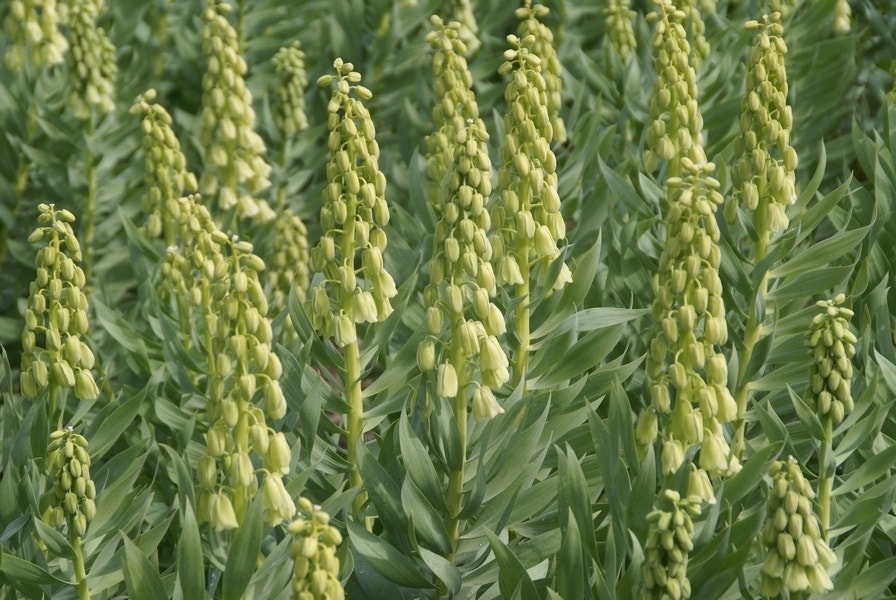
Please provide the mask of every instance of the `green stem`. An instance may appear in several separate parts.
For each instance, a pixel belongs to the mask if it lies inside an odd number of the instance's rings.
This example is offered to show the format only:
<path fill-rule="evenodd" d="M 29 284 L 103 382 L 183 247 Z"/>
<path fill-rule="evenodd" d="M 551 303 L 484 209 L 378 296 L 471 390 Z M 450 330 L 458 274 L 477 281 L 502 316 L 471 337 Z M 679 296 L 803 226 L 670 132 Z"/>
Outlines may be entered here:
<path fill-rule="evenodd" d="M 515 259 L 518 264 L 522 279 L 522 283 L 517 284 L 515 291 L 516 298 L 519 302 L 514 311 L 514 323 L 519 345 L 514 355 L 512 369 L 512 382 L 514 386 L 523 385 L 522 393 L 525 393 L 526 379 L 530 346 L 530 288 L 531 278 L 529 257 L 530 253 L 530 240 L 517 232 L 516 239 Z M 520 196 L 523 197 L 529 184 L 527 179 L 521 182 Z M 532 207 L 527 205 L 521 208 L 525 211 L 530 211 Z"/>
<path fill-rule="evenodd" d="M 69 538 L 73 551 L 73 556 L 72 558 L 79 600 L 90 600 L 90 595 L 87 583 L 85 564 L 83 557 L 81 539 L 73 530 L 70 522 L 69 525 L 70 534 Z"/>
<path fill-rule="evenodd" d="M 453 563 L 455 559 L 460 530 L 460 521 L 458 517 L 461 511 L 464 479 L 464 469 L 467 457 L 467 429 L 466 360 L 460 340 L 463 319 L 458 317 L 452 325 L 451 337 L 452 341 L 450 359 L 457 375 L 457 393 L 453 401 L 454 420 L 457 427 L 459 443 L 461 454 L 459 468 L 450 472 L 447 499 L 448 516 L 446 522 L 446 528 L 448 532 L 451 549 L 448 560 Z"/>
<path fill-rule="evenodd" d="M 768 281 L 767 272 L 761 279 L 750 304 L 744 337 L 744 347 L 739 360 L 735 397 L 737 405 L 737 419 L 735 423 L 735 434 L 732 446 L 732 452 L 738 459 L 742 458 L 745 447 L 745 415 L 753 382 L 747 380 L 747 369 L 751 360 L 754 349 L 763 336 L 762 326 L 765 318 L 764 301 L 767 293 Z M 757 235 L 757 239 L 754 250 L 754 265 L 758 264 L 767 255 L 770 241 L 766 217 L 768 198 L 762 198 L 754 212 L 755 228 Z M 764 308 L 759 315 L 759 305 Z"/>
<path fill-rule="evenodd" d="M 346 426 L 347 434 L 347 447 L 348 461 L 350 465 L 350 479 L 352 487 L 362 487 L 363 483 L 358 464 L 358 450 L 359 444 L 363 443 L 363 401 L 361 384 L 360 361 L 360 354 L 358 342 L 346 345 L 344 354 L 345 364 L 345 393 L 349 409 Z M 362 491 L 353 499 L 353 511 L 356 517 L 360 515 L 361 510 L 366 500 L 366 493 Z"/>
<path fill-rule="evenodd" d="M 819 452 L 819 491 L 818 496 L 819 516 L 821 523 L 822 532 L 825 538 L 828 539 L 828 531 L 830 527 L 830 509 L 833 480 L 833 474 L 826 471 L 826 465 L 828 454 L 832 449 L 833 429 L 832 421 L 829 415 L 822 419 L 824 431 L 824 437 L 821 441 Z"/>

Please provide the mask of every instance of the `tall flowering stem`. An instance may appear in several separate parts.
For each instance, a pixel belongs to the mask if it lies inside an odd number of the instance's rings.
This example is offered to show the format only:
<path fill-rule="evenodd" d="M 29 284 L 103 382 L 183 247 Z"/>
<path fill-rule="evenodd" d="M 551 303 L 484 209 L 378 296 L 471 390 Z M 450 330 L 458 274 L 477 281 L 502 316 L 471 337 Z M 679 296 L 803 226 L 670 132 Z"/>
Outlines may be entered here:
<path fill-rule="evenodd" d="M 436 396 L 452 403 L 461 452 L 459 467 L 450 473 L 447 499 L 448 513 L 446 526 L 453 549 L 459 538 L 459 523 L 466 457 L 468 409 L 471 402 L 475 419 L 492 418 L 503 412 L 492 391 L 510 380 L 509 362 L 498 339 L 506 330 L 504 315 L 491 300 L 498 290 L 490 261 L 493 251 L 488 236 L 490 216 L 484 207 L 491 193 L 491 165 L 486 144 L 488 135 L 480 125 L 470 120 L 466 128 L 457 134 L 454 159 L 447 178 L 442 216 L 436 228 L 434 255 L 430 270 L 430 283 L 425 291 L 429 335 L 418 349 L 418 363 L 422 370 L 437 369 Z"/>
<path fill-rule="evenodd" d="M 557 290 L 572 280 L 568 266 L 563 265 L 557 279 L 551 282 L 541 281 L 548 265 L 560 257 L 558 242 L 566 237 L 565 221 L 560 211 L 556 157 L 550 147 L 553 134 L 548 106 L 548 88 L 542 71 L 544 63 L 534 50 L 536 39 L 532 34 L 521 38 L 511 34 L 507 39 L 512 48 L 505 51 L 499 73 L 512 76 L 505 90 L 505 97 L 510 109 L 504 119 L 505 139 L 500 151 L 501 164 L 498 180 L 500 196 L 492 211 L 492 218 L 496 231 L 492 238 L 494 250 L 493 263 L 497 265 L 497 280 L 500 285 L 514 286 L 513 297 L 518 302 L 513 317 L 517 346 L 513 353 L 513 385 L 525 382 L 530 348 L 530 304 L 533 284 L 544 283 Z"/>
<path fill-rule="evenodd" d="M 56 528 L 67 525 L 69 541 L 73 551 L 72 559 L 79 600 L 89 600 L 90 596 L 81 542 L 89 524 L 96 514 L 96 487 L 90 475 L 90 456 L 88 452 L 86 439 L 69 428 L 53 431 L 48 448 L 47 474 L 52 481 L 51 500 L 43 519 Z"/>
<path fill-rule="evenodd" d="M 644 163 L 648 171 L 656 171 L 660 160 L 668 163 L 666 176 L 673 177 L 681 174 L 681 159 L 685 157 L 698 164 L 707 162 L 702 145 L 703 118 L 699 110 L 697 99 L 696 74 L 690 58 L 691 48 L 684 25 L 687 14 L 667 0 L 655 0 L 658 9 L 648 15 L 649 20 L 656 22 L 653 44 L 657 77 L 650 105 L 650 113 L 653 120 L 646 135 L 647 147 L 644 154 Z"/>
<path fill-rule="evenodd" d="M 437 215 L 441 215 L 444 205 L 443 195 L 446 176 L 453 160 L 458 132 L 464 129 L 468 120 L 473 120 L 483 131 L 486 127 L 480 118 L 478 106 L 472 87 L 473 79 L 465 58 L 468 49 L 461 38 L 461 24 L 455 21 L 446 24 L 439 16 L 433 15 L 430 20 L 434 29 L 426 35 L 426 39 L 433 51 L 432 66 L 435 80 L 434 89 L 435 100 L 432 112 L 435 131 L 426 138 L 430 203 Z"/>
<path fill-rule="evenodd" d="M 524 6 L 516 9 L 515 14 L 521 21 L 518 30 L 518 37 L 522 38 L 531 35 L 535 38 L 531 46 L 531 51 L 541 59 L 541 70 L 545 83 L 545 91 L 547 102 L 547 108 L 552 132 L 551 139 L 554 144 L 563 143 L 568 139 L 565 124 L 560 114 L 562 99 L 561 95 L 562 87 L 561 66 L 555 45 L 553 31 L 540 20 L 550 13 L 548 7 L 538 3 L 532 5 L 532 0 L 524 0 Z"/>
<path fill-rule="evenodd" d="M 722 426 L 736 418 L 736 404 L 727 386 L 727 361 L 718 348 L 727 341 L 727 328 L 719 269 L 721 254 L 718 244 L 720 233 L 715 218 L 716 209 L 724 201 L 718 190 L 720 184 L 712 175 L 714 163 L 698 165 L 683 157 L 681 163 L 685 176 L 668 178 L 669 202 L 665 219 L 666 240 L 653 286 L 656 296 L 653 308 L 653 317 L 659 328 L 650 345 L 647 364 L 652 407 L 640 416 L 638 441 L 643 445 L 650 444 L 657 427 L 649 425 L 656 416 L 669 415 L 663 429 L 662 465 L 664 474 L 670 476 L 679 469 L 689 448 L 696 446 L 700 448 L 699 467 L 710 476 L 727 475 L 740 469 L 736 458 L 729 458 L 730 451 Z M 704 494 L 704 500 L 713 501 L 712 495 Z"/>
<path fill-rule="evenodd" d="M 63 62 L 65 53 L 69 50 L 69 44 L 59 27 L 67 21 L 69 2 L 54 0 L 12 0 L 9 4 L 9 13 L 4 21 L 4 30 L 13 37 L 13 43 L 4 56 L 7 65 L 12 72 L 21 70 L 28 57 L 34 65 L 55 65 Z"/>
<path fill-rule="evenodd" d="M 767 255 L 772 236 L 784 231 L 788 225 L 785 207 L 795 202 L 795 170 L 797 166 L 797 154 L 791 145 L 792 111 L 787 102 L 788 85 L 784 59 L 787 48 L 782 36 L 781 12 L 774 12 L 758 21 L 749 21 L 746 27 L 757 32 L 749 61 L 746 82 L 746 94 L 743 100 L 740 121 L 740 136 L 736 145 L 740 156 L 732 172 L 734 191 L 726 206 L 726 217 L 731 223 L 736 219 L 739 206 L 752 216 L 752 227 L 754 231 L 753 260 L 756 264 Z M 744 448 L 745 413 L 749 401 L 751 384 L 747 371 L 754 348 L 766 333 L 763 322 L 765 317 L 760 308 L 765 306 L 769 278 L 766 274 L 760 279 L 748 312 L 737 382 L 738 422 L 733 446 L 736 455 L 740 457 Z"/>
<path fill-rule="evenodd" d="M 824 538 L 824 532 L 812 507 L 813 490 L 804 477 L 800 466 L 792 456 L 786 461 L 776 461 L 769 469 L 772 483 L 767 504 L 767 516 L 761 532 L 762 542 L 768 551 L 761 572 L 761 588 L 763 596 L 774 597 L 786 591 L 792 594 L 807 591 L 819 594 L 834 588 L 827 571 L 836 561 L 836 557 Z"/>
<path fill-rule="evenodd" d="M 336 554 L 337 549 L 343 539 L 338 530 L 330 524 L 330 515 L 305 498 L 299 498 L 300 516 L 288 525 L 288 530 L 293 536 L 290 552 L 294 565 L 291 586 L 293 600 L 315 600 L 319 599 L 344 600 L 345 594 L 339 579 L 340 561 Z"/>
<path fill-rule="evenodd" d="M 75 216 L 66 209 L 58 210 L 52 205 L 40 204 L 39 208 L 38 227 L 29 238 L 30 243 L 43 243 L 36 256 L 36 278 L 31 284 L 25 315 L 26 328 L 22 335 L 21 388 L 25 397 L 35 400 L 46 390 L 48 394 L 48 417 L 51 422 L 56 421 L 61 429 L 64 416 L 64 392 L 72 389 L 79 400 L 86 401 L 97 399 L 99 392 L 91 371 L 96 360 L 88 345 L 80 338 L 88 332 L 88 301 L 83 289 L 87 279 L 79 263 L 82 257 L 80 245 L 72 229 Z"/>
<path fill-rule="evenodd" d="M 265 222 L 274 218 L 274 211 L 258 194 L 269 187 L 270 166 L 264 159 L 265 145 L 260 135 L 254 130 L 256 117 L 252 104 L 252 96 L 245 82 L 247 63 L 242 56 L 237 32 L 225 16 L 232 10 L 229 4 L 208 0 L 208 6 L 203 13 L 204 23 L 202 49 L 207 62 L 207 69 L 202 82 L 202 113 L 199 140 L 205 150 L 205 169 L 200 181 L 200 190 L 204 197 L 214 202 L 213 206 L 228 213 L 227 219 L 252 218 Z"/>
<path fill-rule="evenodd" d="M 103 0 L 71 0 L 67 19 L 70 50 L 67 54 L 69 58 L 69 76 L 72 87 L 67 101 L 75 116 L 85 122 L 85 133 L 88 138 L 93 137 L 96 116 L 115 111 L 115 82 L 118 72 L 115 56 L 115 48 L 103 29 L 97 26 L 96 22 L 104 4 Z M 96 160 L 90 149 L 93 144 L 85 143 L 85 163 L 86 197 L 82 212 L 84 221 L 81 236 L 85 249 L 84 264 L 89 275 L 93 261 L 94 237 L 97 189 Z"/>
<path fill-rule="evenodd" d="M 691 588 L 687 575 L 689 553 L 693 548 L 694 527 L 692 518 L 699 515 L 701 510 L 701 499 L 693 496 L 682 498 L 680 494 L 672 490 L 666 490 L 661 498 L 660 507 L 648 514 L 649 527 L 647 541 L 644 552 L 645 557 L 641 569 L 644 582 L 638 596 L 640 600 L 682 599 L 690 598 Z"/>
<path fill-rule="evenodd" d="M 146 191 L 143 200 L 143 207 L 147 217 L 145 232 L 152 238 L 162 237 L 167 247 L 175 244 L 180 206 L 179 198 L 197 191 L 196 176 L 187 169 L 186 160 L 172 126 L 173 120 L 164 106 L 155 102 L 157 95 L 155 89 L 148 89 L 130 109 L 131 114 L 142 116 L 143 146 L 145 158 L 145 170 L 144 179 Z"/>
<path fill-rule="evenodd" d="M 638 14 L 630 8 L 631 0 L 609 0 L 603 11 L 605 18 L 605 28 L 609 42 L 623 59 L 630 55 L 637 47 L 637 43 L 632 22 Z"/>
<path fill-rule="evenodd" d="M 336 345 L 344 350 L 344 386 L 349 412 L 346 418 L 346 439 L 351 482 L 354 487 L 362 487 L 357 457 L 358 444 L 363 443 L 363 406 L 360 353 L 357 324 L 382 322 L 392 311 L 390 299 L 397 294 L 396 283 L 383 266 L 383 253 L 388 242 L 383 227 L 389 222 L 389 212 L 385 197 L 386 180 L 378 165 L 379 153 L 373 122 L 363 102 L 373 97 L 371 91 L 360 84 L 361 76 L 350 63 L 337 59 L 334 63 L 335 75 L 324 75 L 317 82 L 322 86 L 335 85 L 328 107 L 328 145 L 331 157 L 327 165 L 328 185 L 324 191 L 321 218 L 322 237 L 310 253 L 311 270 L 323 276 L 310 292 L 308 303 L 312 324 L 320 335 L 334 338 Z M 354 509 L 357 516 L 365 501 L 365 495 L 361 492 L 354 500 Z M 355 267 L 360 257 L 360 268 Z"/>
<path fill-rule="evenodd" d="M 821 312 L 814 317 L 807 335 L 806 344 L 813 358 L 810 370 L 810 384 L 806 393 L 808 403 L 815 411 L 821 421 L 824 433 L 819 452 L 819 496 L 818 501 L 822 530 L 826 537 L 830 524 L 830 499 L 833 481 L 833 473 L 826 472 L 827 454 L 832 449 L 833 427 L 841 422 L 855 408 L 851 392 L 851 383 L 853 372 L 851 360 L 855 353 L 856 336 L 849 328 L 848 320 L 854 315 L 853 310 L 840 306 L 846 299 L 843 293 L 833 299 L 815 303 Z"/>

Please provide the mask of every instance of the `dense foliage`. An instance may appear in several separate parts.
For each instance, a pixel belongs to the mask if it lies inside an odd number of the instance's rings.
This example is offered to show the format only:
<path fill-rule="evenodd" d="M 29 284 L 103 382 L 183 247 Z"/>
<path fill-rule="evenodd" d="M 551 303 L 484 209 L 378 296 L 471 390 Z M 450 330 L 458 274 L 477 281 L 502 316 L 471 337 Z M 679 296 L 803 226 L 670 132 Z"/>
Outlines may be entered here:
<path fill-rule="evenodd" d="M 896 297 L 890 285 L 896 269 L 896 4 L 888 0 L 549 0 L 512 4 L 482 0 L 107 0 L 11 0 L 0 5 L 0 484 L 0 598 L 617 598 L 896 598 Z"/>

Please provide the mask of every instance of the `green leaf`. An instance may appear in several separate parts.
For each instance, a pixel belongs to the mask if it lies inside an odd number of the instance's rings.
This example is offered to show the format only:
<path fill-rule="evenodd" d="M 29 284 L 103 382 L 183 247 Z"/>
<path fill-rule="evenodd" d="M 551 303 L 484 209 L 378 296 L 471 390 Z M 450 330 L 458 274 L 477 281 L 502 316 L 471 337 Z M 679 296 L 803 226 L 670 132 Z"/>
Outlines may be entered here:
<path fill-rule="evenodd" d="M 432 589 L 432 584 L 422 575 L 420 570 L 411 559 L 381 538 L 369 532 L 363 527 L 350 520 L 346 522 L 352 549 L 357 552 L 381 575 L 387 579 L 402 586 L 417 589 Z"/>
<path fill-rule="evenodd" d="M 376 508 L 378 515 L 387 531 L 402 532 L 402 535 L 396 534 L 394 538 L 404 550 L 409 550 L 407 543 L 407 535 L 403 533 L 409 531 L 408 517 L 401 505 L 401 489 L 388 473 L 371 454 L 365 444 L 359 444 L 358 449 L 358 455 L 359 469 L 370 500 Z M 383 452 L 389 451 L 384 447 Z"/>
<path fill-rule="evenodd" d="M 791 401 L 801 422 L 808 430 L 811 436 L 816 440 L 822 441 L 825 437 L 824 430 L 820 420 L 818 416 L 792 388 L 788 385 L 787 387 Z"/>
<path fill-rule="evenodd" d="M 181 511 L 180 532 L 177 545 L 177 576 L 175 588 L 175 595 L 187 600 L 200 600 L 205 597 L 205 570 L 199 529 L 191 503 L 187 502 Z"/>
<path fill-rule="evenodd" d="M 870 566 L 851 581 L 847 581 L 842 583 L 838 580 L 833 591 L 826 595 L 827 600 L 851 600 L 857 598 L 884 598 L 887 589 L 896 577 L 896 557 L 891 557 Z"/>
<path fill-rule="evenodd" d="M 56 530 L 46 524 L 38 518 L 34 516 L 33 521 L 38 536 L 52 554 L 56 556 L 71 559 L 74 555 L 74 550 L 68 540 Z"/>
<path fill-rule="evenodd" d="M 891 446 L 862 462 L 861 466 L 857 469 L 839 486 L 831 492 L 835 496 L 855 491 L 868 485 L 885 475 L 889 475 L 890 471 L 896 463 L 896 446 Z"/>
<path fill-rule="evenodd" d="M 163 598 L 167 596 L 158 571 L 153 565 L 143 554 L 136 544 L 125 534 L 121 533 L 124 544 L 124 560 L 122 565 L 126 587 L 130 598 L 137 600 Z"/>
<path fill-rule="evenodd" d="M 149 386 L 155 384 L 151 381 L 146 387 L 126 401 L 119 403 L 111 403 L 101 409 L 95 417 L 91 419 L 90 423 L 85 433 L 85 437 L 88 441 L 91 458 L 95 460 L 103 456 L 128 427 L 131 427 L 141 406 L 146 400 Z"/>
<path fill-rule="evenodd" d="M 38 586 L 57 585 L 74 586 L 75 584 L 56 577 L 37 565 L 11 554 L 0 551 L 0 576 L 0 580 L 4 579 L 18 589 L 26 594 L 26 597 L 37 598 L 45 597 Z"/>
<path fill-rule="evenodd" d="M 583 563 L 583 550 L 576 518 L 571 509 L 568 509 L 566 521 L 567 525 L 563 533 L 562 543 L 557 563 L 557 588 L 561 598 L 589 598 L 585 594 L 585 580 L 587 576 Z"/>
<path fill-rule="evenodd" d="M 621 338 L 624 329 L 623 325 L 616 325 L 608 328 L 594 331 L 582 336 L 562 357 L 558 357 L 559 365 L 547 371 L 550 365 L 543 363 L 545 367 L 531 373 L 530 376 L 537 379 L 533 386 L 541 389 L 562 384 L 596 366 L 611 352 Z"/>
<path fill-rule="evenodd" d="M 415 531 L 430 548 L 437 551 L 443 556 L 447 556 L 452 550 L 447 531 L 443 520 L 414 483 L 409 476 L 404 482 L 401 492 L 402 505 L 409 516 Z"/>
<path fill-rule="evenodd" d="M 444 500 L 442 489 L 434 466 L 429 457 L 429 452 L 416 435 L 410 426 L 406 413 L 402 413 L 399 424 L 399 439 L 401 450 L 401 454 L 409 475 L 424 496 L 432 503 L 434 507 L 442 511 L 448 510 Z"/>
<path fill-rule="evenodd" d="M 815 269 L 826 267 L 858 246 L 865 237 L 872 226 L 868 225 L 860 228 L 838 233 L 825 240 L 813 244 L 790 260 L 769 272 L 769 278 L 780 278 L 803 273 Z"/>
<path fill-rule="evenodd" d="M 254 572 L 261 545 L 265 525 L 262 519 L 262 510 L 261 499 L 258 495 L 250 504 L 247 512 L 242 522 L 233 535 L 222 581 L 222 599 L 227 600 L 240 600 L 243 596 L 250 580 Z"/>
<path fill-rule="evenodd" d="M 434 553 L 421 546 L 418 548 L 421 558 L 424 562 L 446 587 L 450 595 L 456 594 L 460 591 L 462 584 L 461 572 L 457 567 L 442 556 Z"/>
<path fill-rule="evenodd" d="M 538 600 L 539 596 L 534 584 L 525 568 L 516 555 L 489 529 L 485 528 L 483 530 L 495 555 L 499 569 L 499 587 L 504 598 L 512 598 L 519 587 L 519 599 L 524 600 Z"/>
<path fill-rule="evenodd" d="M 774 443 L 766 446 L 751 456 L 744 462 L 741 470 L 731 478 L 723 482 L 723 489 L 722 496 L 725 502 L 735 506 L 750 493 L 756 490 L 761 482 L 770 462 L 781 452 L 782 444 Z"/>

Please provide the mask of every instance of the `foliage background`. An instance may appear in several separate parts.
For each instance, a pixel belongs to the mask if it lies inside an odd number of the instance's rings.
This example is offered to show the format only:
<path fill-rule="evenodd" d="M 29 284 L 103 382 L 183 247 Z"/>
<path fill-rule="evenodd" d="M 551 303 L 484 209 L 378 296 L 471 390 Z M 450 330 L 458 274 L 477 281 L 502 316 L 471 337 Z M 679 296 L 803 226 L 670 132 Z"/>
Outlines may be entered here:
<path fill-rule="evenodd" d="M 473 498 L 456 566 L 439 559 L 437 500 L 443 475 L 440 421 L 428 413 L 414 351 L 423 317 L 421 296 L 434 226 L 424 194 L 424 137 L 431 132 L 432 77 L 425 37 L 429 15 L 449 8 L 436 0 L 400 2 L 389 0 L 259 0 L 236 4 L 261 133 L 272 150 L 280 138 L 271 120 L 274 51 L 298 38 L 305 52 L 310 81 L 327 72 L 337 55 L 354 63 L 369 89 L 392 217 L 387 267 L 401 286 L 395 317 L 365 338 L 368 443 L 361 466 L 378 522 L 372 535 L 347 515 L 356 490 L 348 489 L 338 418 L 343 406 L 333 347 L 312 338 L 300 304 L 289 308 L 304 343 L 280 345 L 289 412 L 280 425 L 294 447 L 289 490 L 319 502 L 350 541 L 340 550 L 346 591 L 351 598 L 430 597 L 449 588 L 457 598 L 630 597 L 635 593 L 656 480 L 655 464 L 637 459 L 632 430 L 644 400 L 641 364 L 652 332 L 650 279 L 659 259 L 662 187 L 640 162 L 653 79 L 648 2 L 634 2 L 637 53 L 623 61 L 606 42 L 601 1 L 547 0 L 563 71 L 567 143 L 556 148 L 573 286 L 536 307 L 530 392 L 504 390 L 505 414 L 473 430 L 467 488 Z M 27 242 L 41 201 L 81 212 L 87 160 L 95 160 L 98 185 L 90 340 L 98 359 L 102 399 L 77 409 L 96 465 L 98 515 L 85 540 L 90 587 L 95 597 L 184 595 L 184 572 L 204 573 L 198 587 L 211 597 L 285 596 L 290 569 L 285 528 L 247 528 L 239 539 L 195 527 L 192 471 L 199 452 L 196 407 L 202 404 L 186 384 L 173 339 L 144 315 L 156 314 L 148 287 L 156 257 L 141 239 L 143 168 L 139 122 L 126 109 L 149 87 L 157 89 L 194 169 L 201 165 L 197 133 L 204 62 L 200 49 L 202 1 L 153 0 L 137 4 L 109 0 L 100 20 L 118 50 L 117 108 L 88 135 L 66 108 L 66 70 L 0 70 L 0 314 L 2 430 L 0 434 L 0 597 L 76 597 L 64 549 L 39 524 L 47 425 L 17 391 L 24 300 L 34 271 L 34 251 Z M 896 54 L 896 3 L 852 1 L 853 29 L 843 36 L 832 32 L 834 0 L 801 2 L 784 23 L 800 195 L 789 230 L 774 242 L 773 330 L 751 365 L 756 390 L 748 417 L 748 457 L 743 472 L 716 487 L 718 503 L 699 523 L 689 571 L 695 598 L 756 597 L 762 556 L 754 539 L 764 517 L 764 472 L 774 457 L 797 456 L 814 483 L 818 469 L 813 424 L 790 397 L 806 389 L 809 360 L 802 343 L 816 301 L 845 291 L 859 339 L 854 386 L 857 410 L 837 431 L 832 544 L 839 558 L 832 597 L 893 597 L 896 537 L 894 458 L 896 452 L 894 315 L 896 123 L 890 66 Z M 708 149 L 727 191 L 750 40 L 742 24 L 762 12 L 757 1 L 722 1 L 704 18 L 711 54 L 699 70 L 700 103 Z M 313 86 L 307 92 L 310 127 L 293 143 L 288 170 L 274 173 L 316 241 L 320 191 L 325 187 L 326 91 Z M 493 140 L 500 140 L 505 79 L 496 72 L 516 19 L 509 4 L 474 1 L 482 47 L 470 60 L 479 104 Z M 736 364 L 758 267 L 747 263 L 733 234 L 724 227 L 723 278 L 731 339 L 724 353 Z"/>

